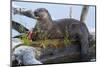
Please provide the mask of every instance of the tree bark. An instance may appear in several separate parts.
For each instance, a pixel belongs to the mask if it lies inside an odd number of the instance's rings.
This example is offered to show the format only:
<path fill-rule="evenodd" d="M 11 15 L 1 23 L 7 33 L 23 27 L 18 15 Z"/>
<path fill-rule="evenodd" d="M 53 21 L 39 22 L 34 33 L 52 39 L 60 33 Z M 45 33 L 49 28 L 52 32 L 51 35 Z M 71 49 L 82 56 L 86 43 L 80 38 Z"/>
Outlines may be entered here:
<path fill-rule="evenodd" d="M 28 29 L 19 23 L 14 21 L 12 21 L 12 28 L 19 32 L 20 33 L 26 33 L 24 32 L 28 31 Z"/>
<path fill-rule="evenodd" d="M 80 21 L 83 22 L 85 22 L 86 18 L 89 8 L 90 7 L 86 5 L 84 6 L 83 7 L 82 12 L 80 17 Z"/>

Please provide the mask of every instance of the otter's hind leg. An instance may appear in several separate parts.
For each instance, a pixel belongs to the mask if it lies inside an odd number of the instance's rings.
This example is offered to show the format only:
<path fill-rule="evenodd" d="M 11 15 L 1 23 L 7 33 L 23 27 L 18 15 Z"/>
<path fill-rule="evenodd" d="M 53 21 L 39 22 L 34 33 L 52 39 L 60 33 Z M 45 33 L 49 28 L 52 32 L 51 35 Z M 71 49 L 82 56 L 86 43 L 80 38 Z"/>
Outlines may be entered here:
<path fill-rule="evenodd" d="M 88 51 L 89 47 L 88 38 L 88 34 L 89 36 L 86 26 L 82 25 L 84 24 L 76 23 L 78 24 L 71 24 L 69 30 L 71 32 L 69 32 L 72 37 L 72 35 L 77 36 L 74 34 L 77 34 L 79 38 L 80 46 L 80 56 L 81 54 L 80 58 L 81 56 L 81 61 L 88 61 L 89 59 L 88 53 L 89 55 Z"/>
<path fill-rule="evenodd" d="M 83 36 L 85 35 L 81 36 L 80 42 L 81 44 L 81 53 L 80 51 L 81 55 L 81 61 L 89 61 L 89 54 L 88 56 L 89 52 L 88 54 L 89 45 L 88 40 L 88 36 Z"/>

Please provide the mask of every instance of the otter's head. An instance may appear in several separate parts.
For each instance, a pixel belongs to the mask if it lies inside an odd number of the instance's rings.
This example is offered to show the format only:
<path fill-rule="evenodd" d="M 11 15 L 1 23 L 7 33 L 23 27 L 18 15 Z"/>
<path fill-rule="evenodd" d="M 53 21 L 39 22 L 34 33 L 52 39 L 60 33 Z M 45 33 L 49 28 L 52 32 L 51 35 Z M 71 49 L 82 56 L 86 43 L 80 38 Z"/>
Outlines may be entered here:
<path fill-rule="evenodd" d="M 43 20 L 50 19 L 51 18 L 48 12 L 49 11 L 44 8 L 39 8 L 35 10 L 34 13 L 34 17 L 38 20 Z"/>

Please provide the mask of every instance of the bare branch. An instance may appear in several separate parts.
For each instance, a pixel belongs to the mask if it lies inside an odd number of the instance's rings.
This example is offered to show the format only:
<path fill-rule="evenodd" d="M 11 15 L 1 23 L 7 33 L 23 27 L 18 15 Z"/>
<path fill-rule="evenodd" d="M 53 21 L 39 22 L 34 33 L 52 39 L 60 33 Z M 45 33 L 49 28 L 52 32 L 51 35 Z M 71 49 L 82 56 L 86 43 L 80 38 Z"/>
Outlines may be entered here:
<path fill-rule="evenodd" d="M 29 10 L 25 8 L 15 8 L 13 7 L 12 9 L 14 14 L 18 14 L 26 16 L 31 18 L 34 19 L 34 15 L 32 10 Z"/>

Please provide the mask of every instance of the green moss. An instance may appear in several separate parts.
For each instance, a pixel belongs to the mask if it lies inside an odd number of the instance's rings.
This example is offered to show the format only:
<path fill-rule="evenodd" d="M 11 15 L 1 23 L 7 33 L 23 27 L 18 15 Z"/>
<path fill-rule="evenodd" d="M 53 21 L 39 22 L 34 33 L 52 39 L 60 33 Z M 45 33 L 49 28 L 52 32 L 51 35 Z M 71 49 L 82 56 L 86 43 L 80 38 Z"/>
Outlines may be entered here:
<path fill-rule="evenodd" d="M 72 40 L 69 39 L 69 35 L 68 32 L 65 32 L 63 33 L 64 37 L 64 44 L 67 45 L 71 44 Z"/>
<path fill-rule="evenodd" d="M 29 39 L 27 38 L 27 34 L 23 34 L 21 40 L 23 41 L 24 45 L 30 45 L 31 43 Z"/>
<path fill-rule="evenodd" d="M 38 23 L 37 22 L 35 29 L 36 27 L 36 32 L 38 33 L 38 37 L 39 39 L 35 41 L 31 42 L 30 41 L 27 37 L 27 34 L 23 34 L 22 37 L 23 38 L 21 38 L 25 45 L 29 45 L 36 46 L 36 45 L 41 46 L 44 48 L 48 47 L 49 46 L 54 46 L 63 45 L 67 45 L 71 44 L 72 41 L 69 39 L 69 35 L 68 32 L 65 31 L 62 35 L 64 35 L 64 39 L 48 39 L 48 33 L 45 31 L 41 30 L 41 28 L 40 28 Z M 24 29 L 22 28 L 21 28 L 22 30 Z"/>

